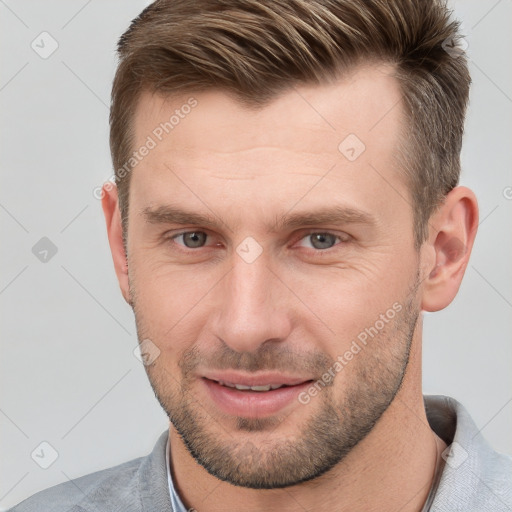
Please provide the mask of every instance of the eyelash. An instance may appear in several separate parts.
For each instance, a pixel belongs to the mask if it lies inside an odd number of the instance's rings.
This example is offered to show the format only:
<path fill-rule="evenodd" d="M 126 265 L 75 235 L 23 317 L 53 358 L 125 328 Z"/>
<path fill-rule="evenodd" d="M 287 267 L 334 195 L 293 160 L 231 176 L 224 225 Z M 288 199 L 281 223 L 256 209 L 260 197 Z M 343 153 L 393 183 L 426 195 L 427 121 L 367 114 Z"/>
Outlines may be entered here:
<path fill-rule="evenodd" d="M 308 248 L 319 254 L 329 252 L 334 249 L 339 245 L 345 244 L 349 242 L 350 238 L 349 234 L 345 234 L 346 240 L 344 236 L 337 235 L 329 231 L 311 230 L 304 234 L 294 242 L 294 244 L 314 234 L 331 235 L 335 237 L 339 242 L 333 246 L 326 249 L 322 249 Z M 198 230 L 188 230 L 173 235 L 166 238 L 170 241 L 174 242 L 175 239 L 186 234 L 191 233 L 204 233 L 207 237 L 211 236 L 206 231 Z M 200 249 L 204 249 L 210 246 L 204 246 L 196 248 L 189 248 L 184 245 L 180 244 L 175 244 L 181 247 L 179 250 L 189 253 L 196 252 Z"/>

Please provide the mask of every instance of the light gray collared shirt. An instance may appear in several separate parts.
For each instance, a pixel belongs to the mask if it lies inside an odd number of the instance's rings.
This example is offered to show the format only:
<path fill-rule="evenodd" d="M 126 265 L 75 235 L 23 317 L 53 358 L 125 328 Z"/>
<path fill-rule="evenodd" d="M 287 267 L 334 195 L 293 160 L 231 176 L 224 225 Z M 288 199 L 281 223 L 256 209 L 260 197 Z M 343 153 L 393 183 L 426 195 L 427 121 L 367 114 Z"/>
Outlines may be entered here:
<path fill-rule="evenodd" d="M 497 453 L 488 445 L 465 408 L 454 399 L 444 396 L 424 396 L 427 416 L 430 426 L 449 446 L 444 455 L 444 463 L 437 488 L 433 487 L 430 512 L 512 512 L 512 457 Z M 153 450 L 149 455 L 63 483 L 42 491 L 25 500 L 10 510 L 10 512 L 182 512 L 186 510 L 175 490 L 169 468 L 168 429 L 159 438 Z"/>
<path fill-rule="evenodd" d="M 424 401 L 428 420 L 432 428 L 448 445 L 439 464 L 427 499 L 421 512 L 488 511 L 512 511 L 512 458 L 495 453 L 480 435 L 473 421 L 464 407 L 450 397 L 426 395 Z M 175 489 L 169 465 L 169 439 L 166 450 L 168 485 L 174 512 L 188 512 Z M 486 485 L 486 475 L 496 477 L 498 482 L 502 480 L 504 486 Z M 477 489 L 484 491 L 481 496 Z M 499 475 L 504 468 L 505 474 Z M 498 463 L 494 465 L 494 458 Z M 506 474 L 508 469 L 508 479 Z"/>

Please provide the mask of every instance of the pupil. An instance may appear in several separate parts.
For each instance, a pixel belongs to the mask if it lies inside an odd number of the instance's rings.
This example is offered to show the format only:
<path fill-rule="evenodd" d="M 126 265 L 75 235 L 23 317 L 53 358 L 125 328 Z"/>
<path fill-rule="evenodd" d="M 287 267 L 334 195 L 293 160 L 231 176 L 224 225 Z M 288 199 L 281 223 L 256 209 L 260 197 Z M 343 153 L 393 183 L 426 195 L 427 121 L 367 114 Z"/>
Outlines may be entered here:
<path fill-rule="evenodd" d="M 184 237 L 184 241 L 188 248 L 189 247 L 194 248 L 202 246 L 204 244 L 206 235 L 204 234 L 206 233 L 198 232 L 192 232 L 190 233 L 186 233 Z"/>

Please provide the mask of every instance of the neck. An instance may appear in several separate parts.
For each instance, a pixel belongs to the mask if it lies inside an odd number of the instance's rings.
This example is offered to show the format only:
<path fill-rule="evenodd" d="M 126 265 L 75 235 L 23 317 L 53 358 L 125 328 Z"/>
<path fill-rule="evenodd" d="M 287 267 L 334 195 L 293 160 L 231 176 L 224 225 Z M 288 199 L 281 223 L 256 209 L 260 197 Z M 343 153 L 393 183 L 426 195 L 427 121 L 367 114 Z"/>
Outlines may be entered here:
<path fill-rule="evenodd" d="M 240 510 L 240 503 L 244 503 L 244 510 L 251 512 L 278 509 L 282 511 L 313 510 L 325 509 L 341 512 L 359 510 L 367 511 L 398 510 L 402 512 L 421 512 L 430 490 L 438 462 L 446 445 L 430 428 L 425 412 L 421 390 L 421 357 L 417 350 L 419 343 L 413 343 L 409 367 L 400 390 L 394 400 L 367 437 L 354 447 L 344 460 L 325 474 L 311 481 L 283 489 L 257 490 L 238 487 L 217 479 L 194 461 L 174 428 L 170 427 L 171 461 L 175 487 L 186 506 L 199 512 L 234 511 Z"/>

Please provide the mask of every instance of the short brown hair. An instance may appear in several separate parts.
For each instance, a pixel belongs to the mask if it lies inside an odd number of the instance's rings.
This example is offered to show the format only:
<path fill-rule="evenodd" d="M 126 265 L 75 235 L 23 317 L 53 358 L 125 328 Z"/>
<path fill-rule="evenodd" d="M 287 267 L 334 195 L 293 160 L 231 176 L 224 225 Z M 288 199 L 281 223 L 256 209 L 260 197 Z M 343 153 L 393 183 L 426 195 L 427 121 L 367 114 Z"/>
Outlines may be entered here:
<path fill-rule="evenodd" d="M 221 89 L 233 95 L 246 107 L 261 108 L 283 91 L 300 84 L 323 84 L 365 61 L 380 61 L 392 64 L 401 89 L 407 121 L 399 157 L 401 169 L 406 177 L 414 205 L 415 246 L 420 246 L 428 234 L 428 220 L 450 190 L 458 184 L 460 170 L 460 158 L 465 112 L 469 94 L 470 78 L 464 53 L 445 51 L 446 43 L 452 48 L 460 39 L 458 22 L 452 20 L 445 1 L 438 0 L 157 0 L 142 11 L 119 40 L 118 51 L 120 60 L 113 84 L 110 117 L 110 144 L 124 230 L 126 234 L 130 172 L 122 172 L 133 153 L 133 116 L 142 91 L 156 92 L 164 95 L 213 89 Z"/>

